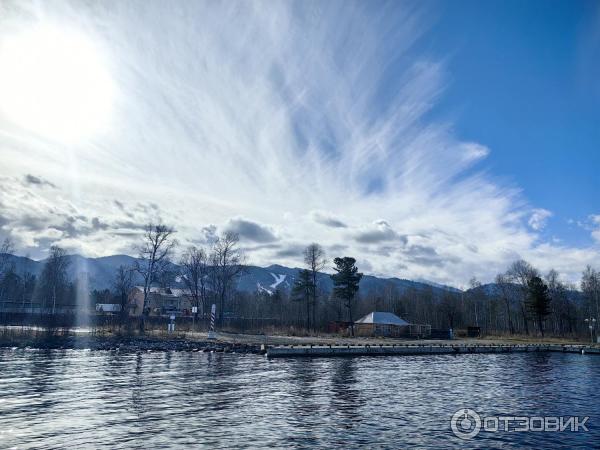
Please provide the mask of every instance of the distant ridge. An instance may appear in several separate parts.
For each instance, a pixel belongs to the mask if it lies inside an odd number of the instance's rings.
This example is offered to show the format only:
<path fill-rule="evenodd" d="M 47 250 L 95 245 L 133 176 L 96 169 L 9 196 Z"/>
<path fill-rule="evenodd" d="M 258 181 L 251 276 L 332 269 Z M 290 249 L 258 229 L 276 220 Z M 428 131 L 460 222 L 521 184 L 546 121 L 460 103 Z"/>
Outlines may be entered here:
<path fill-rule="evenodd" d="M 131 266 L 135 263 L 136 258 L 126 255 L 116 255 L 94 258 L 89 258 L 74 254 L 76 255 L 67 255 L 70 260 L 68 275 L 73 280 L 87 273 L 90 289 L 111 289 L 115 272 L 120 265 Z M 301 268 L 291 268 L 277 264 L 273 264 L 266 267 L 248 266 L 246 272 L 239 280 L 238 289 L 247 292 L 258 292 L 272 293 L 277 289 L 287 290 L 291 289 Z M 415 281 L 393 277 L 389 278 L 382 278 L 371 275 L 365 275 L 362 280 L 360 286 L 362 292 L 383 290 L 391 285 L 401 292 L 411 289 L 421 291 L 429 288 L 435 293 L 440 294 L 447 291 L 462 292 L 458 289 L 422 280 Z M 17 273 L 28 271 L 38 276 L 42 273 L 45 260 L 36 261 L 26 257 L 10 255 Z M 332 283 L 328 274 L 320 272 L 318 278 L 321 289 L 330 292 L 332 288 Z M 175 263 L 173 268 L 179 268 Z"/>

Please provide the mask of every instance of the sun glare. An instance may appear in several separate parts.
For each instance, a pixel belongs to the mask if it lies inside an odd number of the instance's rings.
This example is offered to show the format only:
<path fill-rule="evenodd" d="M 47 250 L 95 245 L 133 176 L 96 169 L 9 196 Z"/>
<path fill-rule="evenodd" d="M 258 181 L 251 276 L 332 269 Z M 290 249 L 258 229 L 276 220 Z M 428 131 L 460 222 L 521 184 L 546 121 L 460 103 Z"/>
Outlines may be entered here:
<path fill-rule="evenodd" d="M 90 137 L 107 126 L 110 115 L 114 91 L 113 82 L 99 51 L 90 39 L 82 34 L 64 30 L 55 26 L 41 26 L 0 40 L 0 112 L 5 118 L 26 129 L 46 137 L 64 142 L 71 142 Z"/>

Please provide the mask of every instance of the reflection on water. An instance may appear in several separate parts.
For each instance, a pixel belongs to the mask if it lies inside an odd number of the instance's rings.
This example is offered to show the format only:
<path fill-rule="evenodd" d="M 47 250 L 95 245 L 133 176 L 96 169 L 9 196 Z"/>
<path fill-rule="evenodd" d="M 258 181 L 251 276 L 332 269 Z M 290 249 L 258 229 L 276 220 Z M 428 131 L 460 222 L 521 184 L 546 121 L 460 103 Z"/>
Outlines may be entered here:
<path fill-rule="evenodd" d="M 360 391 L 357 387 L 356 370 L 356 360 L 343 358 L 334 361 L 331 379 L 331 407 L 345 419 L 341 425 L 346 428 L 352 428 L 360 423 L 362 414 L 361 407 L 365 404 Z"/>
<path fill-rule="evenodd" d="M 569 354 L 453 355 L 376 358 L 288 359 L 270 361 L 255 355 L 191 353 L 160 353 L 126 354 L 72 350 L 49 351 L 0 349 L 0 447 L 143 448 L 197 446 L 216 448 L 245 447 L 348 448 L 361 446 L 374 447 L 495 447 L 512 448 L 566 445 L 571 448 L 595 446 L 600 442 L 600 418 L 597 413 L 600 397 L 596 388 L 600 381 L 600 358 Z M 473 441 L 462 441 L 453 436 L 449 427 L 450 416 L 460 407 L 470 407 L 485 415 L 565 415 L 590 416 L 588 423 L 589 433 L 482 433 Z"/>

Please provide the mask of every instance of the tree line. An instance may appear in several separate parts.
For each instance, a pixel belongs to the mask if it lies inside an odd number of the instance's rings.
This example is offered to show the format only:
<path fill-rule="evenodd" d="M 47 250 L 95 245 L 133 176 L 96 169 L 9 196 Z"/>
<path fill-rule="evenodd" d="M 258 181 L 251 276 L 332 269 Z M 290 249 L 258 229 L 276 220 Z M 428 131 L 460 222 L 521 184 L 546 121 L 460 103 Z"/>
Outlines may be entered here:
<path fill-rule="evenodd" d="M 393 312 L 411 323 L 431 324 L 433 328 L 460 329 L 470 326 L 480 327 L 485 334 L 579 336 L 588 333 L 589 318 L 600 319 L 600 272 L 591 267 L 584 269 L 579 286 L 564 283 L 555 269 L 543 274 L 524 260 L 515 261 L 503 272 L 497 275 L 493 284 L 483 285 L 473 277 L 467 291 L 441 290 L 429 287 L 400 289 L 391 282 L 379 288 L 365 292 L 359 290 L 361 275 L 353 257 L 338 257 L 328 261 L 323 247 L 316 243 L 310 244 L 303 252 L 304 268 L 300 270 L 291 289 L 278 289 L 273 292 L 242 292 L 237 289 L 237 282 L 246 269 L 246 258 L 235 233 L 225 232 L 206 245 L 187 247 L 174 265 L 176 242 L 174 229 L 165 225 L 148 224 L 138 246 L 138 257 L 134 266 L 117 268 L 110 290 L 86 292 L 91 308 L 96 303 L 119 303 L 126 315 L 129 295 L 135 280 L 140 280 L 143 294 L 143 316 L 150 314 L 149 301 L 152 286 L 171 287 L 178 281 L 184 284 L 199 315 L 205 315 L 214 302 L 217 306 L 217 321 L 223 327 L 225 316 L 262 319 L 271 326 L 307 332 L 326 331 L 336 323 L 352 326 L 356 318 L 375 310 Z M 0 304 L 9 299 L 14 304 L 19 302 L 24 306 L 37 302 L 46 313 L 55 313 L 60 306 L 76 304 L 86 286 L 85 280 L 69 280 L 67 273 L 69 260 L 64 249 L 53 245 L 39 278 L 25 267 L 17 267 L 8 255 L 15 252 L 11 242 L 6 239 L 0 248 Z M 325 289 L 321 272 L 327 268 L 331 269 L 332 290 Z"/>

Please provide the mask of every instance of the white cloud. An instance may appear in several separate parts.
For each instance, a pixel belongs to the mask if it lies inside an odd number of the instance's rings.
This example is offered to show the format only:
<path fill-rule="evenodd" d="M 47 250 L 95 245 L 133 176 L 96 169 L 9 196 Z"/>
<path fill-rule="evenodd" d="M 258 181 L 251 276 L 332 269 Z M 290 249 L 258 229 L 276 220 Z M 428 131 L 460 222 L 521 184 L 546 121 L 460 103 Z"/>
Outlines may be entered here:
<path fill-rule="evenodd" d="M 467 142 L 462 145 L 464 153 L 464 158 L 468 161 L 474 161 L 485 158 L 489 155 L 490 151 L 487 147 L 477 143 Z"/>
<path fill-rule="evenodd" d="M 600 243 L 600 214 L 596 215 L 590 215 L 589 218 L 595 228 L 591 231 L 592 238 L 598 243 Z"/>
<path fill-rule="evenodd" d="M 375 244 L 383 242 L 398 241 L 396 242 L 404 244 L 407 242 L 407 238 L 398 234 L 390 225 L 387 221 L 380 219 L 375 221 L 370 225 L 366 227 L 363 227 L 352 234 L 353 239 L 357 242 L 363 244 Z"/>
<path fill-rule="evenodd" d="M 578 227 L 586 231 L 590 232 L 591 237 L 595 242 L 600 243 L 600 214 L 591 214 L 584 220 L 579 220 L 575 222 Z"/>
<path fill-rule="evenodd" d="M 453 125 L 436 123 L 424 118 L 442 93 L 446 80 L 444 64 L 414 52 L 414 45 L 430 27 L 428 10 L 395 2 L 383 11 L 367 8 L 364 4 L 335 2 L 302 3 L 276 2 L 265 8 L 254 2 L 195 2 L 165 3 L 107 2 L 90 4 L 78 2 L 18 2 L 4 9 L 2 33 L 26 27 L 36 17 L 84 30 L 110 60 L 107 68 L 117 87 L 110 130 L 76 146 L 51 143 L 0 118 L 0 149 L 2 153 L 0 201 L 0 231 L 17 237 L 24 250 L 38 256 L 52 241 L 91 255 L 130 252 L 145 221 L 158 219 L 176 226 L 180 243 L 208 241 L 234 217 L 245 222 L 236 223 L 253 236 L 252 264 L 299 264 L 295 252 L 314 240 L 326 246 L 330 257 L 348 255 L 368 262 L 371 272 L 409 278 L 424 278 L 443 283 L 465 284 L 472 275 L 489 281 L 513 259 L 524 257 L 544 270 L 557 263 L 572 278 L 586 265 L 598 261 L 598 251 L 539 242 L 537 234 L 527 227 L 530 209 L 518 189 L 501 184 L 475 168 L 491 151 L 481 143 L 461 142 L 452 132 Z M 56 189 L 22 184 L 27 173 L 56 185 Z M 93 226 L 95 218 L 107 228 Z M 385 70 L 393 61 L 394 74 Z M 530 226 L 542 227 L 537 219 Z"/>
<path fill-rule="evenodd" d="M 534 209 L 528 221 L 529 226 L 536 231 L 541 231 L 546 225 L 548 219 L 553 215 L 551 211 L 544 209 L 540 208 L 538 209 Z"/>

